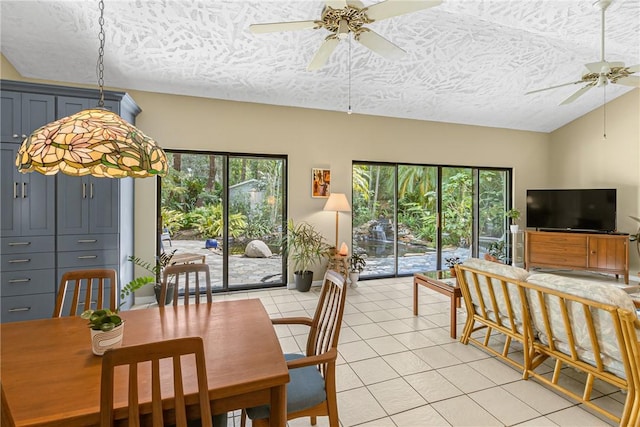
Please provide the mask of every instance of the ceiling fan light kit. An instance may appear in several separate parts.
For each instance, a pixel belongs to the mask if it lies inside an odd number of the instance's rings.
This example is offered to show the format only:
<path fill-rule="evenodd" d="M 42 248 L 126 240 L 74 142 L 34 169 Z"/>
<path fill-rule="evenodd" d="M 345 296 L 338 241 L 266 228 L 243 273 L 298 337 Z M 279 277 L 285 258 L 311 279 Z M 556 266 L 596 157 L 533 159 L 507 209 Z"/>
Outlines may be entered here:
<path fill-rule="evenodd" d="M 583 74 L 580 80 L 531 91 L 527 92 L 526 95 L 566 86 L 578 84 L 587 84 L 560 103 L 560 105 L 565 105 L 573 102 L 593 87 L 604 87 L 609 84 L 621 84 L 627 86 L 640 87 L 640 76 L 632 75 L 640 71 L 640 64 L 628 67 L 622 61 L 610 62 L 606 61 L 605 56 L 605 12 L 613 0 L 598 0 L 593 4 L 600 8 L 601 14 L 601 58 L 599 62 L 589 63 L 584 65 L 587 72 Z"/>
<path fill-rule="evenodd" d="M 347 39 L 350 33 L 354 34 L 354 39 L 364 46 L 385 58 L 394 60 L 406 55 L 405 51 L 367 27 L 365 25 L 388 18 L 429 8 L 441 4 L 443 0 L 388 0 L 366 7 L 358 0 L 326 0 L 319 20 L 300 21 L 258 24 L 252 24 L 249 28 L 254 33 L 261 33 L 307 29 L 318 29 L 323 28 L 331 33 L 324 41 L 307 67 L 309 71 L 318 69 L 325 65 L 328 59 L 341 40 Z"/>

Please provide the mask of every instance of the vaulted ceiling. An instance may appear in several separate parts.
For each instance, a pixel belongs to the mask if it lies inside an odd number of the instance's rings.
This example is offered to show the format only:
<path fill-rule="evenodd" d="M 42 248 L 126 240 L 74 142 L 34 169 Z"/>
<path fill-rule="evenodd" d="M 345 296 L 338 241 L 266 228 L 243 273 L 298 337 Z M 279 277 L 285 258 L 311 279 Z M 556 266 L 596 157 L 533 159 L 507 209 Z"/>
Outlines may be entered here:
<path fill-rule="evenodd" d="M 552 131 L 634 88 L 618 85 L 594 88 L 569 105 L 558 104 L 581 87 L 580 83 L 525 96 L 527 91 L 580 80 L 586 63 L 600 62 L 600 9 L 590 0 L 446 0 L 436 7 L 371 23 L 368 27 L 408 52 L 401 60 L 386 60 L 350 38 L 339 43 L 325 66 L 313 72 L 305 69 L 328 34 L 325 29 L 259 34 L 250 33 L 249 24 L 319 19 L 325 2 L 321 0 L 248 0 L 150 0 L 124 1 L 106 0 L 104 15 L 106 35 L 104 85 L 120 88 L 346 112 L 350 100 L 354 113 L 548 132 Z M 98 1 L 21 1 L 1 0 L 1 52 L 24 77 L 95 85 L 98 42 Z M 628 66 L 640 64 L 640 0 L 614 0 L 606 14 L 606 60 L 624 62 Z M 363 0 L 366 7 L 378 1 Z"/>

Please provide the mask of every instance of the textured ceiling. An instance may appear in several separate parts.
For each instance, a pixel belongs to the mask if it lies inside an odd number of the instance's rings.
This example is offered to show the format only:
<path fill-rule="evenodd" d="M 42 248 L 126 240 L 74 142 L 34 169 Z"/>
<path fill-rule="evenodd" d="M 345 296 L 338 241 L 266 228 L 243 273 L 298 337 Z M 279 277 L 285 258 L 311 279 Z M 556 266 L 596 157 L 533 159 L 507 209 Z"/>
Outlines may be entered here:
<path fill-rule="evenodd" d="M 600 9 L 590 0 L 445 0 L 440 6 L 367 25 L 409 53 L 399 61 L 387 61 L 351 39 L 351 103 L 354 113 L 549 132 L 602 105 L 605 93 L 603 88 L 594 88 L 570 105 L 558 106 L 563 100 L 582 86 L 574 85 L 530 95 L 524 92 L 580 79 L 585 63 L 600 61 Z M 139 1 L 105 0 L 105 86 L 345 112 L 349 103 L 349 40 L 342 41 L 322 69 L 310 72 L 305 69 L 328 32 L 322 29 L 252 35 L 247 28 L 253 23 L 319 19 L 324 1 L 207 0 Z M 98 2 L 94 1 L 1 1 L 1 51 L 24 77 L 88 84 L 96 82 Z M 628 66 L 640 64 L 640 0 L 615 0 L 606 12 L 606 60 L 624 62 Z M 605 90 L 608 101 L 633 88 L 610 84 Z M 377 1 L 364 0 L 365 7 Z"/>

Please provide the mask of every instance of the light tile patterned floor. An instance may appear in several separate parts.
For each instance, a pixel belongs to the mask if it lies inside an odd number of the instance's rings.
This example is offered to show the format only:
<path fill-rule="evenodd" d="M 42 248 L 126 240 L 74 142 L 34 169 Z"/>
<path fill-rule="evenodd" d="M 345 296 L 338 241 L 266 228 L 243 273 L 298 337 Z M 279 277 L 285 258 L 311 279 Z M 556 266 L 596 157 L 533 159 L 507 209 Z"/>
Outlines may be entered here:
<path fill-rule="evenodd" d="M 349 288 L 339 347 L 337 382 L 340 426 L 385 427 L 467 426 L 605 426 L 614 424 L 531 379 L 525 382 L 517 370 L 471 345 L 466 346 L 449 337 L 449 302 L 447 297 L 420 287 L 420 316 L 414 317 L 412 311 L 412 277 L 361 281 L 356 289 Z M 244 292 L 216 295 L 214 299 L 260 298 L 271 317 L 312 316 L 320 289 L 315 287 L 307 293 L 284 289 Z M 284 352 L 301 352 L 305 345 L 307 330 L 303 327 L 278 326 L 277 331 Z M 621 412 L 624 398 L 620 392 L 605 384 L 598 383 L 594 395 L 607 400 L 607 405 Z M 289 421 L 289 427 L 310 426 L 309 418 Z M 462 307 L 458 312 L 458 337 L 465 320 L 465 311 Z M 239 411 L 229 416 L 228 425 L 239 426 Z M 580 373 L 568 372 L 576 382 L 583 381 Z M 317 426 L 328 426 L 327 417 L 319 417 Z"/>

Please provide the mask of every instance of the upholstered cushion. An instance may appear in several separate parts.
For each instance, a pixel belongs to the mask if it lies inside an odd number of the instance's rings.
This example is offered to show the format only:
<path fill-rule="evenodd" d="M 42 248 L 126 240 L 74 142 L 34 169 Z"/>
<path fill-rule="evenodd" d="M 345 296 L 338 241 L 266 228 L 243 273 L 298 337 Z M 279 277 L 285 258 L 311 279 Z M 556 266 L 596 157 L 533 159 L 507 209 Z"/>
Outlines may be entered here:
<path fill-rule="evenodd" d="M 628 294 L 618 287 L 593 280 L 576 279 L 557 275 L 540 273 L 531 275 L 527 278 L 527 282 L 593 301 L 635 312 L 634 304 Z M 594 326 L 601 352 L 601 356 L 605 369 L 623 378 L 625 375 L 619 343 L 612 318 L 606 311 L 593 308 L 592 313 Z M 573 335 L 577 345 L 578 357 L 591 365 L 595 366 L 595 358 L 586 320 L 582 305 L 570 301 L 566 301 Z M 547 296 L 545 300 L 549 313 L 551 328 L 554 339 L 554 345 L 565 354 L 570 354 L 569 340 L 567 336 L 561 309 L 558 299 Z M 538 339 L 546 345 L 550 342 L 546 332 L 539 299 L 533 290 L 528 288 L 527 292 L 534 330 L 537 332 Z"/>
<path fill-rule="evenodd" d="M 524 281 L 529 276 L 529 272 L 527 270 L 517 267 L 509 265 L 476 258 L 469 258 L 462 263 L 468 267 L 484 271 L 509 278 Z"/>
<path fill-rule="evenodd" d="M 521 268 L 476 258 L 470 258 L 464 261 L 463 266 L 500 276 L 513 281 L 524 280 L 529 276 L 529 272 Z M 507 282 L 507 296 L 510 302 L 514 315 L 516 331 L 523 333 L 522 308 L 522 303 L 516 285 L 512 283 Z M 496 298 L 497 307 L 497 311 L 501 321 L 506 327 L 510 326 L 505 295 L 500 281 L 492 278 L 490 282 Z M 486 279 L 483 277 L 478 277 L 478 286 L 485 304 L 486 316 L 492 321 L 497 322 L 496 316 Z M 479 299 L 473 277 L 472 273 L 464 271 L 465 279 L 469 286 L 469 290 L 476 313 L 481 313 L 479 306 Z"/>
<path fill-rule="evenodd" d="M 324 379 L 320 373 L 316 366 L 289 369 L 290 381 L 287 385 L 287 413 L 290 413 L 313 407 L 325 401 L 326 397 Z M 247 413 L 250 419 L 260 419 L 269 417 L 269 405 L 263 405 L 258 407 L 248 408 Z M 284 354 L 287 361 L 302 358 L 305 355 L 297 354 Z"/>

